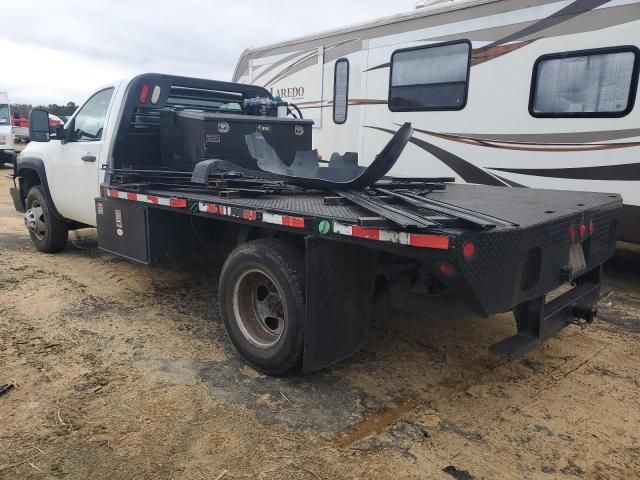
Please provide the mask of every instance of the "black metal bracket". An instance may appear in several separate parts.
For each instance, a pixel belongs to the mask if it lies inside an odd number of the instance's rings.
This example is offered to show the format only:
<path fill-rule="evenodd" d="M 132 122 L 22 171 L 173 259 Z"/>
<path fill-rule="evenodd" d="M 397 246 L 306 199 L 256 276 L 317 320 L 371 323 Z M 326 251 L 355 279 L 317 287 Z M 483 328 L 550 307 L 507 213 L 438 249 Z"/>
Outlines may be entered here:
<path fill-rule="evenodd" d="M 520 359 L 537 346 L 550 338 L 577 319 L 584 319 L 590 324 L 597 314 L 597 303 L 600 292 L 600 286 L 601 266 L 586 273 L 576 280 L 576 287 L 546 304 L 544 295 L 517 305 L 513 310 L 517 325 L 517 334 L 501 341 L 491 346 L 491 350 L 505 355 L 512 360 Z"/>
<path fill-rule="evenodd" d="M 412 135 L 413 131 L 410 123 L 405 123 L 394 135 L 388 143 L 367 168 L 357 165 L 357 155 L 348 151 L 345 155 L 333 155 L 327 167 L 320 167 L 317 151 L 298 152 L 290 166 L 284 163 L 279 157 L 273 148 L 259 132 L 244 136 L 250 154 L 256 161 L 259 168 L 263 171 L 277 176 L 288 183 L 300 186 L 304 188 L 312 188 L 324 190 L 341 189 L 356 189 L 368 187 L 384 177 L 394 166 Z"/>

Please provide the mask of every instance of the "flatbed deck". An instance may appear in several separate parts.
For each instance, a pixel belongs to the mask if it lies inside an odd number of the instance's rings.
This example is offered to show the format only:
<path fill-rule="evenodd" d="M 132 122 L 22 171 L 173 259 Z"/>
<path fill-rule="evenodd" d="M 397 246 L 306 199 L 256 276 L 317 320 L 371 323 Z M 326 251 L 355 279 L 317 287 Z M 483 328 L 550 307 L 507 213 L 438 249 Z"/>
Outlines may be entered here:
<path fill-rule="evenodd" d="M 510 188 L 463 184 L 447 184 L 445 189 L 431 192 L 425 197 L 499 218 L 524 228 L 592 209 L 598 209 L 607 204 L 617 204 L 620 197 L 615 194 L 519 188 Z M 256 196 L 240 196 L 233 198 L 222 198 L 218 194 L 195 192 L 190 189 L 173 188 L 161 189 L 152 188 L 144 193 L 164 197 L 179 197 L 199 202 L 214 203 L 227 206 L 267 210 L 287 215 L 296 215 L 329 218 L 341 221 L 357 223 L 358 218 L 372 215 L 366 209 L 353 205 L 325 205 L 324 198 L 333 194 L 326 192 L 314 191 L 271 194 Z"/>

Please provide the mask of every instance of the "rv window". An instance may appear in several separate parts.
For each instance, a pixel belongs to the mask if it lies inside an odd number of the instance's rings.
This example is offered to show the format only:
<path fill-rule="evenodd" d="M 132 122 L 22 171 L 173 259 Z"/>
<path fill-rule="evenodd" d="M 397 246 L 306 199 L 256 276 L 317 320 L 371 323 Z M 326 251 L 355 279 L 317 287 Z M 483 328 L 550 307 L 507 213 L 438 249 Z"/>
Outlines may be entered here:
<path fill-rule="evenodd" d="M 347 59 L 340 59 L 335 62 L 334 83 L 333 116 L 334 122 L 338 124 L 342 124 L 346 122 L 347 117 L 348 103 L 349 71 L 349 63 Z"/>
<path fill-rule="evenodd" d="M 390 87 L 389 92 L 389 107 L 391 111 L 450 110 L 459 110 L 465 107 L 466 101 L 469 74 L 470 54 L 470 44 L 467 40 L 462 42 L 450 43 L 400 50 L 393 52 L 391 60 Z"/>
<path fill-rule="evenodd" d="M 541 56 L 534 66 L 529 112 L 536 117 L 614 117 L 623 116 L 630 112 L 633 107 L 637 82 L 639 51 L 631 46 L 614 49 L 603 49 Z"/>

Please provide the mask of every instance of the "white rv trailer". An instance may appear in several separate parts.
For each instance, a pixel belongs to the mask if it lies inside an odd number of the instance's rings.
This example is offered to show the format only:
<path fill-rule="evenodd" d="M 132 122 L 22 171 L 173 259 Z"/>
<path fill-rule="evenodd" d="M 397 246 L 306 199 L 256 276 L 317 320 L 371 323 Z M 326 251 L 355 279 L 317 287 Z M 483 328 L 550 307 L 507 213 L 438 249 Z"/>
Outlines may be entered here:
<path fill-rule="evenodd" d="M 438 3 L 403 14 L 268 46 L 245 50 L 236 66 L 233 81 L 261 85 L 299 106 L 316 124 L 313 143 L 325 159 L 335 149 L 358 152 L 361 163 L 368 164 L 404 121 L 412 122 L 416 133 L 391 174 L 408 177 L 455 176 L 459 182 L 621 193 L 626 204 L 618 238 L 640 243 L 640 105 L 636 102 L 640 56 L 640 0 L 455 0 Z"/>

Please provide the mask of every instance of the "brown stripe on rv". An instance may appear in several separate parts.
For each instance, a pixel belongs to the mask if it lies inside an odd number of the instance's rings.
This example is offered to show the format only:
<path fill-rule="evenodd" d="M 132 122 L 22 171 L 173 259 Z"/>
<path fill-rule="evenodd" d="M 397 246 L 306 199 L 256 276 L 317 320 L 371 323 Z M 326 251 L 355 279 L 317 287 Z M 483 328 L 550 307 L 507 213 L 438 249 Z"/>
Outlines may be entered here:
<path fill-rule="evenodd" d="M 509 144 L 502 143 L 502 144 L 493 143 L 494 141 L 483 138 L 474 138 L 466 136 L 447 134 L 415 128 L 414 131 L 455 142 L 462 143 L 492 148 L 518 151 L 543 152 L 566 152 L 593 151 L 636 147 L 640 146 L 640 142 L 613 143 L 603 144 L 583 144 L 581 145 L 540 143 L 534 144 L 515 143 Z"/>
<path fill-rule="evenodd" d="M 343 41 L 328 45 L 324 49 L 324 63 L 336 58 L 341 57 L 360 50 L 362 47 L 361 40 L 350 38 Z M 265 86 L 270 86 L 275 82 L 283 79 L 308 67 L 316 64 L 317 58 L 317 49 L 305 49 L 309 54 L 288 67 L 265 83 Z M 290 58 L 295 58 L 295 54 L 294 56 Z M 252 81 L 257 80 L 258 77 Z"/>
<path fill-rule="evenodd" d="M 507 186 L 506 183 L 492 174 L 478 167 L 458 156 L 452 153 L 426 141 L 412 137 L 409 141 L 419 148 L 431 154 L 446 165 L 464 180 L 469 183 L 476 183 L 497 186 Z M 368 128 L 385 132 L 392 135 L 396 133 L 389 129 L 371 126 L 365 126 Z"/>
<path fill-rule="evenodd" d="M 457 137 L 461 137 L 478 140 L 525 144 L 538 144 L 542 143 L 553 144 L 581 144 L 633 138 L 640 137 L 640 128 L 630 129 L 578 132 L 529 134 L 468 133 L 459 133 L 441 132 L 439 134 Z"/>
<path fill-rule="evenodd" d="M 264 87 L 267 87 L 271 85 L 275 82 L 283 79 L 296 72 L 313 65 L 317 64 L 317 51 L 312 51 L 314 52 L 304 56 L 282 71 L 273 77 L 264 84 Z"/>
<path fill-rule="evenodd" d="M 609 2 L 611 0 L 577 0 L 551 15 L 539 21 L 490 44 L 481 49 L 487 50 L 498 45 L 522 39 L 530 35 L 536 34 L 546 29 L 571 19 L 576 16 L 596 8 Z"/>
<path fill-rule="evenodd" d="M 416 11 L 384 18 L 369 23 L 312 36 L 304 37 L 263 47 L 246 52 L 252 58 L 285 53 L 289 53 L 293 51 L 323 46 L 328 38 L 333 38 L 335 43 L 354 37 L 355 31 L 359 40 L 367 40 L 409 31 L 444 25 L 486 16 L 512 12 L 521 9 L 555 3 L 559 0 L 517 0 L 503 1 L 487 0 L 486 3 L 471 5 L 443 5 L 443 9 L 437 12 L 423 11 Z"/>
<path fill-rule="evenodd" d="M 468 39 L 474 41 L 491 41 L 492 43 L 473 50 L 472 65 L 477 65 L 496 58 L 525 46 L 538 39 L 593 31 L 630 22 L 640 18 L 640 9 L 635 5 L 626 5 L 607 8 L 605 13 L 600 10 L 593 11 L 593 8 L 608 3 L 609 0 L 578 0 L 548 17 L 537 21 L 522 22 L 517 24 L 512 24 L 443 36 L 426 38 L 417 41 L 449 41 L 463 39 Z M 364 70 L 369 71 L 390 67 L 390 61 Z M 522 40 L 516 44 L 502 45 L 517 40 Z M 543 36 L 539 34 L 542 30 L 546 30 Z M 592 9 L 579 10 L 588 7 Z"/>
<path fill-rule="evenodd" d="M 494 59 L 523 47 L 534 41 L 534 40 L 527 41 L 497 46 L 487 49 L 473 49 L 472 52 L 471 65 L 474 66 Z"/>
<path fill-rule="evenodd" d="M 533 169 L 501 168 L 489 168 L 492 170 L 509 173 L 534 176 L 553 178 L 588 180 L 629 181 L 636 181 L 640 180 L 640 163 L 632 163 L 630 164 L 623 164 L 599 166 L 568 168 L 559 168 L 555 169 L 551 168 Z"/>
<path fill-rule="evenodd" d="M 359 41 L 372 39 L 413 30 L 429 28 L 487 16 L 516 11 L 521 9 L 554 3 L 558 0 L 512 0 L 496 2 L 492 1 L 483 4 L 470 6 L 463 5 L 453 9 L 434 13 L 424 12 L 416 12 L 408 15 L 392 17 L 356 27 L 351 30 L 343 29 L 313 37 L 297 39 L 245 52 L 240 58 L 234 76 L 234 81 L 248 72 L 249 59 L 310 49 L 323 46 L 327 38 L 335 38 L 334 44 L 353 40 L 353 36 L 357 33 Z M 475 41 L 489 41 L 494 42 L 483 48 L 488 48 L 518 39 L 528 41 L 526 37 L 536 33 L 543 29 L 547 30 L 544 36 L 548 37 L 592 31 L 640 19 L 640 11 L 635 4 L 607 8 L 607 15 L 602 15 L 600 11 L 592 11 L 596 2 L 608 3 L 604 0 L 579 0 L 543 20 L 504 25 L 486 29 L 430 38 L 421 41 L 444 41 L 465 38 Z M 389 64 L 384 64 L 370 69 L 385 68 Z M 573 20 L 579 14 L 579 21 Z"/>
<path fill-rule="evenodd" d="M 640 19 L 640 10 L 636 4 L 614 6 L 588 11 L 576 16 L 571 17 L 556 25 L 546 28 L 543 33 L 538 33 L 521 38 L 520 40 L 534 40 L 540 38 L 549 38 L 566 35 L 589 32 L 623 24 Z M 458 40 L 462 38 L 474 41 L 482 41 L 495 42 L 531 26 L 539 22 L 535 20 L 474 30 L 448 35 L 424 38 L 418 41 L 442 42 Z"/>
<path fill-rule="evenodd" d="M 261 72 L 256 77 L 251 80 L 254 82 L 268 73 L 272 71 L 276 68 L 290 61 L 299 56 L 310 53 L 312 50 L 304 50 L 287 56 L 277 61 L 270 65 Z"/>

